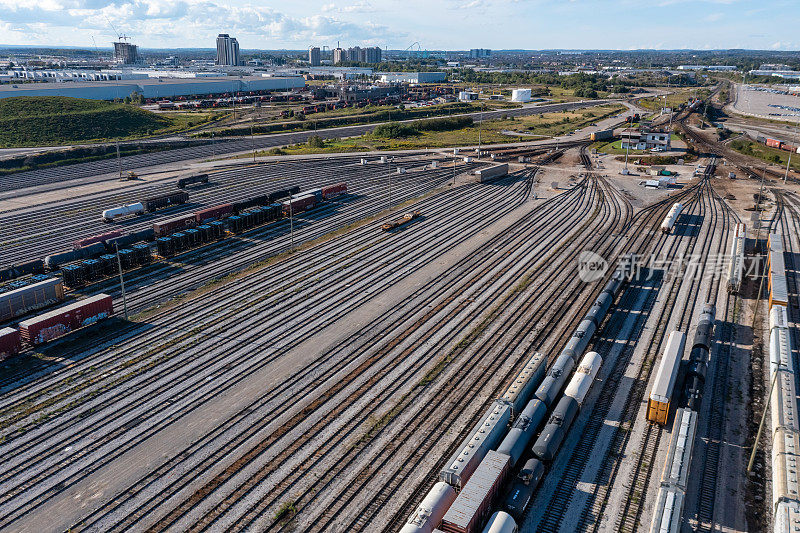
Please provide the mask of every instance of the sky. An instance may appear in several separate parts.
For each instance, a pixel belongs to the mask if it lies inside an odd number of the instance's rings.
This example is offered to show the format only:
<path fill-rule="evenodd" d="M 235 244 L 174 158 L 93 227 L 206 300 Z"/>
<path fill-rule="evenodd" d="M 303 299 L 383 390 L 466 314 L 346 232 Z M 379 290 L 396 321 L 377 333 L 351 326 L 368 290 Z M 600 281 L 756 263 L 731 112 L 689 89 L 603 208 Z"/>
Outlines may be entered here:
<path fill-rule="evenodd" d="M 734 49 L 800 50 L 800 0 L 355 0 L 314 2 L 306 0 L 261 1 L 225 0 L 0 0 L 0 44 L 98 47 L 107 48 L 117 36 L 110 23 L 142 48 L 214 48 L 217 33 L 228 33 L 239 40 L 242 49 L 304 49 L 310 46 L 374 46 L 402 50 L 418 43 L 421 50 L 463 50 L 471 48 L 510 49 Z"/>

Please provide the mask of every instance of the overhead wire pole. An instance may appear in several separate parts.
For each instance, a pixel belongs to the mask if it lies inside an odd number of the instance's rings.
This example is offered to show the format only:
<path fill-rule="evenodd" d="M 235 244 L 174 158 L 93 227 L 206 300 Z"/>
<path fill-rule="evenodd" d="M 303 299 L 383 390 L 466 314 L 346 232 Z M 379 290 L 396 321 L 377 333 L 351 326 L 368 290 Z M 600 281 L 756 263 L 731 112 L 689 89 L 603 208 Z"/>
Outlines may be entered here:
<path fill-rule="evenodd" d="M 786 184 L 790 167 L 791 161 L 792 152 L 790 150 L 789 152 L 786 169 L 783 181 L 784 185 Z M 795 127 L 795 138 L 797 138 L 797 127 Z"/>
<path fill-rule="evenodd" d="M 118 263 L 118 269 L 120 281 L 121 290 L 123 302 L 124 315 L 126 320 L 129 318 L 127 304 L 123 273 L 119 251 L 119 247 L 118 243 L 115 243 L 117 263 Z"/>

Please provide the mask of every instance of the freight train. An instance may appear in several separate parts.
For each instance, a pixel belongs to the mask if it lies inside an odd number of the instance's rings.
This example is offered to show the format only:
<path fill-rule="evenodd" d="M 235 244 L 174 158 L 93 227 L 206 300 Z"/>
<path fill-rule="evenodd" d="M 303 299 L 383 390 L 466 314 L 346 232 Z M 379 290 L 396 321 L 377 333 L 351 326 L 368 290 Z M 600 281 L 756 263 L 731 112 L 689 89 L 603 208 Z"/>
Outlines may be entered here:
<path fill-rule="evenodd" d="M 73 243 L 73 250 L 47 256 L 42 264 L 51 271 L 61 270 L 66 285 L 73 288 L 115 273 L 120 267 L 124 270 L 137 266 L 145 266 L 153 260 L 149 243 L 154 241 L 157 255 L 166 258 L 190 248 L 206 243 L 223 236 L 228 232 L 236 234 L 256 226 L 268 223 L 314 207 L 318 203 L 347 193 L 347 183 L 339 183 L 301 192 L 299 186 L 257 196 L 237 202 L 214 206 L 153 223 L 152 228 L 124 235 L 118 230 L 79 240 Z"/>
<path fill-rule="evenodd" d="M 782 233 L 774 232 L 769 235 L 768 267 L 769 271 L 769 350 L 771 393 L 770 400 L 772 438 L 773 447 L 771 455 L 773 528 L 775 533 L 786 533 L 800 530 L 800 484 L 798 480 L 798 460 L 800 456 L 800 425 L 798 413 L 795 369 L 796 365 L 789 325 L 788 289 L 785 266 Z"/>
<path fill-rule="evenodd" d="M 543 460 L 535 456 L 522 467 L 504 501 L 503 511 L 493 514 L 484 530 L 480 529 L 491 513 L 493 505 L 500 500 L 506 483 L 525 454 L 529 444 L 538 431 L 575 364 L 586 349 L 592 336 L 605 317 L 632 266 L 630 258 L 624 258 L 550 369 L 546 370 L 546 357 L 539 353 L 533 355 L 503 396 L 495 400 L 440 472 L 438 482 L 402 528 L 401 533 L 428 533 L 435 531 L 450 533 L 471 533 L 481 531 L 517 531 L 515 519 L 519 520 L 544 473 Z M 579 370 L 567 388 L 565 399 L 561 401 L 549 420 L 551 425 L 560 424 L 556 431 L 559 443 L 552 438 L 548 439 L 547 457 L 552 458 L 582 403 L 603 358 L 592 351 L 581 362 Z M 457 495 L 446 487 L 461 491 Z"/>
<path fill-rule="evenodd" d="M 132 215 L 138 215 L 155 212 L 156 210 L 161 209 L 175 205 L 180 205 L 186 203 L 189 199 L 189 195 L 184 191 L 180 191 L 152 197 L 145 198 L 138 202 L 108 209 L 102 212 L 101 218 L 104 222 L 111 223 L 118 217 Z"/>
<path fill-rule="evenodd" d="M 650 533 L 677 533 L 681 531 L 682 516 L 697 425 L 698 414 L 700 409 L 714 331 L 716 309 L 712 303 L 707 303 L 703 308 L 698 320 L 684 380 L 685 386 L 683 397 L 686 407 L 676 410 L 672 434 L 657 496 L 655 509 L 650 528 Z"/>
<path fill-rule="evenodd" d="M 91 297 L 73 302 L 61 307 L 21 321 L 18 328 L 7 327 L 0 330 L 0 360 L 19 354 L 24 345 L 35 347 L 64 336 L 78 329 L 92 325 L 113 315 L 114 310 L 111 296 L 104 294 L 99 294 Z"/>

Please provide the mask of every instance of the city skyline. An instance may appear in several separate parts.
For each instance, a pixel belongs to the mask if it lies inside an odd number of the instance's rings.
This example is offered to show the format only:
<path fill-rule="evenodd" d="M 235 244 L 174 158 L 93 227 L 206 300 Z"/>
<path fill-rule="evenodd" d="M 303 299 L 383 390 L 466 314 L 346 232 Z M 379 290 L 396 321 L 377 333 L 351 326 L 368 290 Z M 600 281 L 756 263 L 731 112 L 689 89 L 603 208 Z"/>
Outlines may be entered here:
<path fill-rule="evenodd" d="M 664 0 L 648 5 L 627 0 L 613 2 L 605 0 L 550 3 L 539 0 L 448 0 L 444 2 L 351 0 L 347 2 L 267 2 L 257 6 L 241 0 L 193 2 L 184 0 L 168 3 L 158 0 L 121 0 L 115 3 L 98 0 L 33 0 L 23 6 L 14 0 L 0 0 L 0 45 L 106 47 L 116 36 L 108 21 L 142 48 L 213 48 L 217 33 L 237 35 L 242 49 L 306 49 L 310 46 L 335 47 L 337 41 L 353 46 L 403 50 L 417 42 L 422 50 L 467 50 L 471 48 L 510 49 L 725 49 L 798 50 L 800 40 L 795 29 L 800 25 L 800 5 L 786 0 L 767 5 L 750 0 Z M 679 19 L 681 31 L 673 31 Z"/>

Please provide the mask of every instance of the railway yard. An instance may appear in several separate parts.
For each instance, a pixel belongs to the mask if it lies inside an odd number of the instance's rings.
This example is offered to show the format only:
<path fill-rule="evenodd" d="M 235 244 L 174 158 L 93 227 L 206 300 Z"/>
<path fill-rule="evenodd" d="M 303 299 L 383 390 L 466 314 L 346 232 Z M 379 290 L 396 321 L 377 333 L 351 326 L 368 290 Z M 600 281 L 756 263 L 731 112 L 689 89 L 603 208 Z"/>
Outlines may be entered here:
<path fill-rule="evenodd" d="M 11 297 L 0 340 L 17 338 L 0 371 L 0 529 L 10 531 L 362 531 L 445 532 L 500 531 L 788 531 L 800 526 L 796 462 L 800 431 L 797 425 L 800 219 L 799 183 L 728 149 L 697 127 L 690 109 L 674 121 L 697 161 L 669 165 L 679 176 L 670 188 L 646 188 L 644 171 L 621 172 L 624 156 L 592 152 L 588 136 L 476 151 L 435 150 L 204 162 L 196 184 L 175 183 L 188 175 L 180 162 L 294 142 L 309 134 L 285 134 L 123 158 L 124 168 L 149 177 L 133 182 L 118 182 L 116 160 L 11 175 L 0 179 L 0 300 L 15 290 L 29 290 L 18 305 Z M 78 317 L 77 326 L 59 325 L 54 308 L 105 294 L 114 307 Z M 34 283 L 49 283 L 59 295 L 38 296 Z"/>

